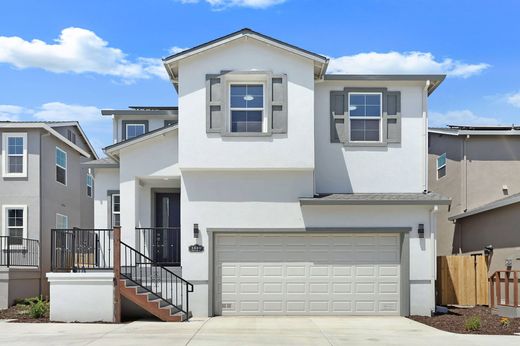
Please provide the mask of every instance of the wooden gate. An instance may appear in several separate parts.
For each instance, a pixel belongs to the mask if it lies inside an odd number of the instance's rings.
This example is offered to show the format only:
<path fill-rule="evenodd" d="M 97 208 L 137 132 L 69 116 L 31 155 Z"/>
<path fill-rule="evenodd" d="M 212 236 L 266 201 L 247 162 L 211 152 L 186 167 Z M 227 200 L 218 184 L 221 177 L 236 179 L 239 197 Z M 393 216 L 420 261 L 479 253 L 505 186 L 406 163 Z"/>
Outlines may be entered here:
<path fill-rule="evenodd" d="M 441 256 L 437 258 L 437 280 L 436 284 L 437 290 L 437 303 L 441 305 L 462 305 L 466 306 L 483 305 L 489 305 L 488 265 L 485 256 L 459 255 L 461 256 Z"/>

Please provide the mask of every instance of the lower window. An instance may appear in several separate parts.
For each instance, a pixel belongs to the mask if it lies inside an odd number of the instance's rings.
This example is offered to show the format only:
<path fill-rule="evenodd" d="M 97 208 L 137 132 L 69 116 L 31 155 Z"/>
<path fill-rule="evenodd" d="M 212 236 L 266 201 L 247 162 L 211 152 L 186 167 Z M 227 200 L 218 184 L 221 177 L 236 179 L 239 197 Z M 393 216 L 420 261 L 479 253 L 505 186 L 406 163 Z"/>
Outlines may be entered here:
<path fill-rule="evenodd" d="M 61 214 L 57 213 L 56 216 L 56 228 L 59 229 L 69 229 L 68 216 Z"/>
<path fill-rule="evenodd" d="M 23 239 L 26 233 L 26 206 L 13 206 L 11 207 L 4 207 L 5 223 L 6 228 L 4 234 L 9 237 L 10 245 L 23 245 Z"/>
<path fill-rule="evenodd" d="M 118 194 L 113 194 L 112 197 L 111 213 L 112 215 L 111 222 L 112 220 L 112 227 L 116 226 L 120 226 L 120 195 Z"/>

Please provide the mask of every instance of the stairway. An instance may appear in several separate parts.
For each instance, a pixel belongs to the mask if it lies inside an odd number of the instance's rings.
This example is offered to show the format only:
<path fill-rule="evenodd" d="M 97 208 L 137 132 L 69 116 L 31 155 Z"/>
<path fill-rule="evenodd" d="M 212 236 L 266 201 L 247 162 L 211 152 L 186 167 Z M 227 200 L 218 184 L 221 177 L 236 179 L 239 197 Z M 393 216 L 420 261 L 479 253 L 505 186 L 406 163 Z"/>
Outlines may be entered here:
<path fill-rule="evenodd" d="M 187 321 L 191 316 L 189 309 L 189 293 L 193 292 L 193 285 L 167 268 L 159 264 L 150 258 L 123 242 L 120 242 L 120 261 L 117 274 L 118 288 L 120 295 L 126 298 L 140 307 L 163 321 L 170 322 L 178 322 Z"/>
<path fill-rule="evenodd" d="M 186 314 L 182 312 L 176 307 L 169 302 L 164 300 L 159 296 L 153 293 L 148 289 L 142 287 L 138 284 L 128 279 L 120 279 L 119 291 L 121 295 L 155 316 L 161 320 L 167 322 L 181 322 L 187 319 Z"/>

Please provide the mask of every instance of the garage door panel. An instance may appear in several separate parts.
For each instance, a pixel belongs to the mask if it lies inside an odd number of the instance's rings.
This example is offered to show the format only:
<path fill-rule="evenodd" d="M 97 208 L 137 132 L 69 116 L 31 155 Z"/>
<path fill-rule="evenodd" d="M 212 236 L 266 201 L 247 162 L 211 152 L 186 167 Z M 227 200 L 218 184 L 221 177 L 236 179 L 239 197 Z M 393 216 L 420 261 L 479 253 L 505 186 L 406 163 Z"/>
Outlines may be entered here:
<path fill-rule="evenodd" d="M 217 235 L 215 243 L 216 312 L 225 315 L 361 315 L 399 315 L 400 279 L 400 243 L 398 234 L 335 234 L 301 235 L 286 234 L 252 235 L 232 234 L 234 235 Z"/>

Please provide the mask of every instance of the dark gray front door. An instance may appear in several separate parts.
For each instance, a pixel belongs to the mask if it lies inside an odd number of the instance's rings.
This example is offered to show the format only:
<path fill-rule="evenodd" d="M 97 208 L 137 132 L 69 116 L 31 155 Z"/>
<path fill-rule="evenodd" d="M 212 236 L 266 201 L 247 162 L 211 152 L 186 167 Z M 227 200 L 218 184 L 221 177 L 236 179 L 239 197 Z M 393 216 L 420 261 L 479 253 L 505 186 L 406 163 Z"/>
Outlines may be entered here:
<path fill-rule="evenodd" d="M 165 265 L 180 265 L 180 193 L 156 193 L 155 198 L 155 229 L 153 237 L 152 252 L 155 261 Z"/>

